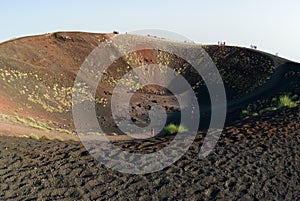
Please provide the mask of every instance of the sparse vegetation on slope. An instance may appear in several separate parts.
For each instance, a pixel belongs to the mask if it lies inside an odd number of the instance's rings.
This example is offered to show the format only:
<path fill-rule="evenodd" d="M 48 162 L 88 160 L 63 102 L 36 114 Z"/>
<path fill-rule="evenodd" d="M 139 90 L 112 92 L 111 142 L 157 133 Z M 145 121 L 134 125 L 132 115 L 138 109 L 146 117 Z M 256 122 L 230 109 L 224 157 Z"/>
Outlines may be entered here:
<path fill-rule="evenodd" d="M 164 129 L 168 134 L 172 134 L 179 133 L 187 132 L 188 130 L 182 125 L 168 124 L 170 125 L 167 125 Z"/>
<path fill-rule="evenodd" d="M 297 107 L 300 102 L 298 95 L 293 95 L 293 96 L 284 94 L 286 95 L 281 95 L 268 99 L 263 100 L 259 100 L 253 103 L 248 105 L 247 108 L 242 110 L 241 115 L 243 117 L 251 116 L 255 116 L 255 117 L 268 112 L 275 111 L 280 109 L 282 110 L 289 109 Z"/>
<path fill-rule="evenodd" d="M 74 81 L 80 67 L 87 56 L 102 42 L 111 47 L 111 40 L 112 34 L 98 34 L 69 32 L 58 32 L 39 36 L 27 37 L 0 44 L 0 89 L 2 114 L 1 118 L 5 121 L 11 121 L 43 131 L 56 131 L 71 134 L 74 129 L 72 121 L 72 97 Z M 264 111 L 270 111 L 280 108 L 279 104 L 271 103 L 266 107 L 251 105 L 259 100 L 258 96 L 266 94 L 273 98 L 276 94 L 276 89 L 279 85 L 288 88 L 287 83 L 296 82 L 300 75 L 294 63 L 259 51 L 238 47 L 209 45 L 205 46 L 173 42 L 156 38 L 138 36 L 137 43 L 131 45 L 142 50 L 129 53 L 114 61 L 103 74 L 102 80 L 97 89 L 96 98 L 89 91 L 90 80 L 82 76 L 82 82 L 75 83 L 81 98 L 77 105 L 87 101 L 96 101 L 96 114 L 100 124 L 105 126 L 108 133 L 120 133 L 116 130 L 110 130 L 116 127 L 110 114 L 111 100 L 113 89 L 123 76 L 131 70 L 137 67 L 153 64 L 157 64 L 160 73 L 153 76 L 159 80 L 165 72 L 167 66 L 174 69 L 174 75 L 180 74 L 188 80 L 205 107 L 210 104 L 204 81 L 187 61 L 164 50 L 158 49 L 149 50 L 153 41 L 193 50 L 191 54 L 196 58 L 203 53 L 203 47 L 216 65 L 224 81 L 229 108 L 231 104 L 240 101 L 232 108 L 240 114 L 243 109 L 242 116 L 258 116 Z M 152 108 L 152 103 L 160 104 L 170 113 L 180 112 L 177 102 L 173 100 L 172 94 L 162 87 L 154 86 L 140 86 L 134 82 L 138 77 L 133 76 L 122 81 L 129 90 L 138 90 L 136 102 L 131 105 L 130 111 L 132 116 L 137 116 L 137 121 L 148 124 L 148 111 Z M 295 103 L 283 100 L 282 106 L 295 107 Z M 94 69 L 89 69 L 88 74 L 99 76 L 99 72 Z M 125 50 L 118 46 L 119 50 L 112 48 L 112 52 Z M 16 116 L 11 116 L 14 110 L 18 111 Z M 53 124 L 45 124 L 50 118 Z M 2 108 L 12 108 L 10 112 Z M 248 104 L 250 108 L 242 108 Z M 141 103 L 146 100 L 151 103 Z M 260 89 L 260 93 L 253 96 Z M 294 90 L 293 94 L 300 94 Z"/>

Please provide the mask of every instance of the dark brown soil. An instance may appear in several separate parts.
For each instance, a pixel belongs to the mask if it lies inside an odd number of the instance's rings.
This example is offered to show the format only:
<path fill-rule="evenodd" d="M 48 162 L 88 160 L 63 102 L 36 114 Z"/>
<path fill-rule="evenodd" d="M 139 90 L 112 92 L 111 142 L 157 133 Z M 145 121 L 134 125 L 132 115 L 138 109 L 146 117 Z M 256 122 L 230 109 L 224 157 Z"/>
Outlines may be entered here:
<path fill-rule="evenodd" d="M 124 174 L 113 171 L 100 164 L 91 157 L 80 142 L 40 141 L 20 138 L 0 137 L 0 197 L 5 200 L 132 200 L 249 200 L 300 200 L 300 138 L 299 109 L 278 111 L 273 118 L 264 118 L 260 121 L 255 121 L 255 119 L 236 122 L 235 126 L 226 127 L 217 145 L 211 154 L 203 160 L 199 160 L 198 153 L 204 134 L 201 132 L 189 150 L 179 161 L 159 172 L 143 175 L 136 175 Z M 161 139 L 130 143 L 120 140 L 117 144 L 125 147 L 129 150 L 137 150 L 143 147 L 158 147 L 165 141 Z"/>

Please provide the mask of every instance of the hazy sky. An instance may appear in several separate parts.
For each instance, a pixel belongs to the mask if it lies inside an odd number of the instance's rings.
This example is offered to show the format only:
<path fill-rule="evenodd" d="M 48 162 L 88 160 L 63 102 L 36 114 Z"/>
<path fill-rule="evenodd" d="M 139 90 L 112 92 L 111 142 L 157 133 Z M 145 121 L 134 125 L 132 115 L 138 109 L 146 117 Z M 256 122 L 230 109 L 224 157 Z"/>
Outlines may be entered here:
<path fill-rule="evenodd" d="M 279 1 L 273 0 L 254 0 L 250 1 L 236 0 L 197 0 L 192 1 L 186 0 L 177 1 L 175 0 L 150 0 L 146 1 L 140 0 L 133 1 L 127 0 L 113 1 L 107 0 L 103 1 L 97 0 L 53 0 L 49 1 L 43 0 L 29 0 L 25 1 L 19 0 L 8 0 L 6 1 L 1 1 L 0 24 L 0 41 L 4 41 L 16 37 L 39 34 L 57 31 L 69 31 L 108 32 L 115 30 L 122 32 L 128 32 L 140 29 L 162 29 L 172 31 L 185 36 L 197 42 L 204 44 L 215 44 L 219 41 L 225 41 L 229 44 L 249 47 L 251 43 L 257 45 L 258 49 L 266 51 L 296 61 L 300 62 L 300 0 L 294 0 Z"/>

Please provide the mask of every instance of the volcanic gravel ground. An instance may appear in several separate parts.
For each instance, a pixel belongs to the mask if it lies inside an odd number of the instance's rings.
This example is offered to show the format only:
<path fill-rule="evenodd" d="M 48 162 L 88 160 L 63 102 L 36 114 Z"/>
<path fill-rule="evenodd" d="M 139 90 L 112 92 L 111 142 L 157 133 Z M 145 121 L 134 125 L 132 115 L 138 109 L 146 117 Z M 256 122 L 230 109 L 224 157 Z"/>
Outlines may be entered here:
<path fill-rule="evenodd" d="M 127 200 L 170 200 L 174 199 L 205 200 L 300 200 L 300 139 L 299 112 L 297 108 L 289 111 L 254 119 L 250 119 L 225 127 L 222 135 L 213 151 L 203 160 L 198 159 L 198 154 L 205 132 L 200 132 L 187 153 L 179 160 L 170 166 L 158 172 L 142 175 L 123 174 L 112 170 L 97 162 L 86 150 L 80 142 L 65 142 L 6 137 L 0 137 L 0 198 L 4 200 L 57 200 L 61 199 L 82 200 L 112 199 Z M 147 148 L 147 149 L 160 147 L 168 143 L 167 137 L 133 142 L 119 141 L 115 143 L 119 146 L 133 151 Z"/>

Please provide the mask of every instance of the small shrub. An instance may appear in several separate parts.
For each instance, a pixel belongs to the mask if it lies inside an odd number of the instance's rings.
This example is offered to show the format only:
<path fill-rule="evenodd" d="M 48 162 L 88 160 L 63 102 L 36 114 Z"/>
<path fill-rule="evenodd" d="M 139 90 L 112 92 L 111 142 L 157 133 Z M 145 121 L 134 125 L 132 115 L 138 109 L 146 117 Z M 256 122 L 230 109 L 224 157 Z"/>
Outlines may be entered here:
<path fill-rule="evenodd" d="M 167 133 L 172 134 L 177 132 L 177 126 L 174 124 L 169 124 L 169 125 L 164 128 L 166 129 L 164 129 Z"/>
<path fill-rule="evenodd" d="M 297 107 L 297 103 L 292 100 L 288 95 L 283 95 L 285 96 L 280 96 L 279 99 L 278 107 L 280 108 L 285 107 L 292 108 Z"/>
<path fill-rule="evenodd" d="M 36 120 L 31 117 L 26 118 L 32 123 L 36 123 Z"/>
<path fill-rule="evenodd" d="M 43 135 L 41 138 L 41 139 L 46 140 L 51 140 L 50 137 L 46 136 L 48 135 Z"/>
<path fill-rule="evenodd" d="M 38 125 L 31 125 L 31 127 L 36 129 L 44 131 L 48 131 L 48 129 L 40 126 Z"/>
<path fill-rule="evenodd" d="M 7 115 L 2 114 L 1 117 L 1 118 L 5 120 L 9 120 L 11 118 Z"/>
<path fill-rule="evenodd" d="M 37 122 L 38 125 L 45 128 L 49 128 L 48 127 L 45 123 L 41 122 Z"/>
<path fill-rule="evenodd" d="M 245 117 L 250 115 L 250 112 L 247 110 L 242 110 L 242 116 Z"/>
<path fill-rule="evenodd" d="M 43 128 L 47 130 L 54 130 L 54 128 L 51 128 L 51 127 L 46 124 L 48 123 L 40 122 L 38 120 L 37 124 L 38 126 Z"/>
<path fill-rule="evenodd" d="M 70 138 L 69 141 L 79 141 L 75 138 Z"/>
<path fill-rule="evenodd" d="M 73 134 L 72 132 L 66 129 L 62 129 L 59 128 L 55 130 L 61 133 L 65 133 L 70 135 Z"/>
<path fill-rule="evenodd" d="M 188 131 L 183 125 L 179 125 L 179 126 L 174 124 L 170 124 L 168 125 L 163 129 L 169 134 L 180 133 Z"/>
<path fill-rule="evenodd" d="M 34 134 L 30 134 L 29 137 L 30 139 L 39 140 L 39 137 L 38 136 Z"/>
<path fill-rule="evenodd" d="M 178 127 L 178 132 L 181 133 L 189 131 L 184 127 L 185 126 L 180 125 Z"/>
<path fill-rule="evenodd" d="M 17 115 L 16 114 L 15 118 L 17 121 L 25 125 L 27 124 L 26 120 L 22 118 L 21 118 Z"/>

